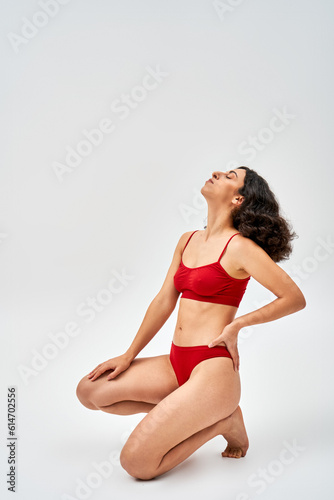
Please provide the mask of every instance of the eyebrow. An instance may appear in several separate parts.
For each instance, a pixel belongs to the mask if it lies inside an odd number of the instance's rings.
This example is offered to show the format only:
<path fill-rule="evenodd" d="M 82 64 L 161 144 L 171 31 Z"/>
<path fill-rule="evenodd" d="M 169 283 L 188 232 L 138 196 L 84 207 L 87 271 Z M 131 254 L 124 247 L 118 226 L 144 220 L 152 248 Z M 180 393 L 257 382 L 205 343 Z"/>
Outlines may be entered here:
<path fill-rule="evenodd" d="M 238 178 L 238 174 L 233 170 L 230 170 L 229 173 L 233 173 L 237 176 L 235 177 Z"/>

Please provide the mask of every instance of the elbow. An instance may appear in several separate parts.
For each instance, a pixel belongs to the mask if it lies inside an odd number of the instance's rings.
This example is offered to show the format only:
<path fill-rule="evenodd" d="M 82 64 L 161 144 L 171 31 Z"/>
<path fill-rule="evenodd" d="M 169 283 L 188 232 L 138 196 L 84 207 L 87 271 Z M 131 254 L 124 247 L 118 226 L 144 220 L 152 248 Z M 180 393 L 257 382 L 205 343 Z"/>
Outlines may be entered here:
<path fill-rule="evenodd" d="M 304 309 L 306 306 L 306 300 L 303 294 L 300 291 L 300 293 L 296 299 L 296 311 L 298 311 Z"/>
<path fill-rule="evenodd" d="M 178 297 L 176 295 L 172 297 L 168 296 L 158 293 L 154 299 L 159 306 L 160 309 L 165 311 L 166 312 L 170 315 L 173 311 L 175 309 Z"/>

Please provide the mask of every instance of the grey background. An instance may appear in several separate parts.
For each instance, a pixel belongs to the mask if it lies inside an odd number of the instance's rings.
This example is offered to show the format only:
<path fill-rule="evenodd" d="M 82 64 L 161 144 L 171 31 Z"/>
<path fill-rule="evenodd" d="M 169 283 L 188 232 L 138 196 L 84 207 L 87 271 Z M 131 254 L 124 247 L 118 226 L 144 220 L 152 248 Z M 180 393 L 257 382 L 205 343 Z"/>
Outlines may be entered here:
<path fill-rule="evenodd" d="M 228 0 L 221 2 L 189 0 L 64 1 L 46 15 L 39 1 L 2 2 L 1 28 L 2 88 L 0 215 L 1 317 L 1 497 L 12 498 L 6 488 L 7 458 L 6 402 L 7 386 L 17 386 L 18 477 L 16 498 L 26 500 L 79 498 L 78 483 L 97 480 L 80 498 L 194 498 L 245 500 L 261 497 L 272 500 L 281 498 L 332 499 L 331 463 L 333 444 L 332 352 L 333 342 L 332 291 L 333 269 L 333 185 L 332 152 L 333 109 L 332 88 L 333 5 L 330 1 Z M 279 264 L 295 279 L 307 299 L 307 308 L 293 315 L 240 331 L 239 340 L 242 407 L 251 445 L 244 460 L 220 459 L 226 441 L 214 438 L 176 469 L 150 482 L 135 481 L 123 471 L 115 458 L 112 472 L 99 482 L 94 466 L 119 453 L 125 437 L 144 415 L 122 417 L 87 410 L 76 400 L 75 389 L 79 379 L 99 363 L 124 352 L 135 335 L 148 306 L 161 287 L 179 237 L 183 232 L 203 228 L 207 205 L 198 191 L 214 169 L 222 170 L 246 164 L 265 177 L 280 201 L 282 210 L 298 234 L 290 260 Z M 66 147 L 74 148 L 85 138 L 82 131 L 95 129 L 103 118 L 110 118 L 116 128 L 60 181 L 55 172 L 55 162 L 65 163 Z M 123 118 L 109 107 L 116 99 L 138 90 L 149 67 L 169 74 Z M 271 293 L 252 279 L 237 315 L 245 314 L 274 299 Z M 169 352 L 177 311 L 140 355 L 156 355 Z M 79 329 L 63 348 L 55 348 L 51 336 L 63 331 L 69 322 L 75 322 Z M 131 276 L 119 293 L 104 294 L 114 271 Z M 106 301 L 92 319 L 77 313 L 91 296 Z M 274 115 L 285 110 L 289 117 L 280 131 L 269 132 Z M 43 351 L 54 357 L 40 362 L 40 371 L 21 375 Z M 17 38 L 32 20 L 41 25 L 25 42 Z M 250 136 L 259 140 L 258 150 L 245 152 Z M 282 451 L 297 442 L 295 453 Z M 265 468 L 268 479 L 259 478 Z"/>

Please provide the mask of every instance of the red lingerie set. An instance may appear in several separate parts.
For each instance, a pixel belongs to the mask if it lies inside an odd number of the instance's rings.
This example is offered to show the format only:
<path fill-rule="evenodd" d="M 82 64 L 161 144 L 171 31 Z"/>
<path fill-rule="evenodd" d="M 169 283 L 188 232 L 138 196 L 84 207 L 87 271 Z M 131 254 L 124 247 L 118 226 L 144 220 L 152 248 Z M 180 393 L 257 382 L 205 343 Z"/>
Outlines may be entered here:
<path fill-rule="evenodd" d="M 241 233 L 235 233 L 228 241 L 217 262 L 194 268 L 190 268 L 184 265 L 181 257 L 181 261 L 178 269 L 174 276 L 174 284 L 177 290 L 182 293 L 181 298 L 186 298 L 200 301 L 230 305 L 238 307 L 245 292 L 250 277 L 239 279 L 231 277 L 224 269 L 221 265 L 220 261 L 231 239 L 236 235 Z M 215 357 L 228 357 L 232 358 L 229 352 L 225 346 L 217 346 L 210 348 L 206 345 L 194 346 L 177 346 L 172 342 L 170 354 L 170 360 L 180 386 L 188 380 L 194 367 L 203 360 Z M 183 250 L 182 255 L 191 238 L 196 231 L 194 231 L 190 236 Z"/>

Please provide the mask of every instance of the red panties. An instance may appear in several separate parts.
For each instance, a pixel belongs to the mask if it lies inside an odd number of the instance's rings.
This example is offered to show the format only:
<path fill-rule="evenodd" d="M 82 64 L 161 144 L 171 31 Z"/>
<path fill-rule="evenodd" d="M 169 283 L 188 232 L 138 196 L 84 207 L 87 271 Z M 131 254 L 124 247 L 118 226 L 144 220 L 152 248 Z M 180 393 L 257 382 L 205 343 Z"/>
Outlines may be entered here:
<path fill-rule="evenodd" d="M 227 357 L 232 358 L 229 352 L 225 346 L 217 346 L 210 348 L 206 345 L 192 346 L 177 346 L 172 342 L 170 354 L 170 360 L 179 384 L 179 387 L 186 382 L 189 378 L 193 369 L 194 369 L 197 364 L 204 360 L 216 357 Z"/>

